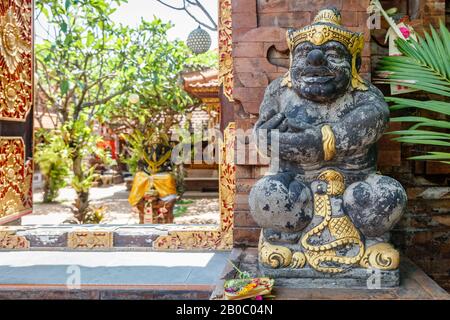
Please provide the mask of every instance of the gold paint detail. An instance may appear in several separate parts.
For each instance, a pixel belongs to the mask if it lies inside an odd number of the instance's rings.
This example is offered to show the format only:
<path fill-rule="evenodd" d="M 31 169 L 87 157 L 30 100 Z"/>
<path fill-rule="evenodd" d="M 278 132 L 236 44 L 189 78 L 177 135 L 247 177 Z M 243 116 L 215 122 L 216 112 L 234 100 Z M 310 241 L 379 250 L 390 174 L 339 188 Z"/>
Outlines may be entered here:
<path fill-rule="evenodd" d="M 27 249 L 31 246 L 30 245 L 29 241 L 24 236 L 20 236 L 16 235 L 14 231 L 0 231 L 0 248 L 3 249 Z"/>
<path fill-rule="evenodd" d="M 292 88 L 292 82 L 290 72 L 289 70 L 283 77 L 281 84 L 282 87 L 287 86 L 288 88 Z"/>
<path fill-rule="evenodd" d="M 287 41 L 291 54 L 300 43 L 309 42 L 319 46 L 329 41 L 337 41 L 343 44 L 349 51 L 352 56 L 352 77 L 351 84 L 354 90 L 355 89 L 366 91 L 368 88 L 358 71 L 357 66 L 357 58 L 361 56 L 362 51 L 364 47 L 364 35 L 358 32 L 354 32 L 344 29 L 341 24 L 341 17 L 336 15 L 332 10 L 325 9 L 318 12 L 314 20 L 314 24 L 295 30 L 287 30 Z"/>
<path fill-rule="evenodd" d="M 295 269 L 304 267 L 306 263 L 306 257 L 304 253 L 300 252 L 295 252 L 292 256 L 290 267 L 291 268 L 295 268 Z"/>
<path fill-rule="evenodd" d="M 279 245 L 274 245 L 264 240 L 263 234 L 261 232 L 258 251 L 259 253 L 259 260 L 262 264 L 267 266 L 271 268 L 289 268 L 294 269 L 303 268 L 306 263 L 306 256 L 301 252 L 292 252 L 289 248 Z"/>
<path fill-rule="evenodd" d="M 23 122 L 31 108 L 32 104 L 32 24 L 31 20 L 32 12 L 31 0 L 24 0 L 20 5 L 15 1 L 3 4 L 0 8 L 0 119 L 18 121 Z"/>
<path fill-rule="evenodd" d="M 208 128 L 213 128 L 220 125 L 221 108 L 220 99 L 217 97 L 211 97 L 207 98 L 201 98 L 201 100 L 204 105 L 204 109 L 208 114 L 209 118 L 208 123 Z"/>
<path fill-rule="evenodd" d="M 326 170 L 319 175 L 318 179 L 327 182 L 327 190 L 325 194 L 314 193 L 314 214 L 323 217 L 322 221 L 303 236 L 301 240 L 301 244 L 305 250 L 306 259 L 311 267 L 320 272 L 329 273 L 336 273 L 343 272 L 344 268 L 330 265 L 330 264 L 353 265 L 359 263 L 364 253 L 364 244 L 361 239 L 360 234 L 351 221 L 348 216 L 333 217 L 330 196 L 340 196 L 344 192 L 345 186 L 343 175 L 336 171 L 332 170 Z M 310 239 L 319 237 L 326 229 L 335 240 L 327 243 L 311 244 Z M 349 248 L 356 245 L 358 252 L 353 256 L 340 256 L 338 253 L 339 249 L 345 248 Z"/>
<path fill-rule="evenodd" d="M 159 236 L 153 243 L 153 248 L 160 250 L 173 250 L 182 249 L 186 250 L 195 249 L 230 250 L 233 245 L 234 207 L 236 188 L 236 176 L 235 178 L 236 167 L 234 162 L 235 138 L 235 123 L 232 121 L 224 131 L 224 140 L 221 146 L 220 162 L 219 169 L 220 178 L 219 183 L 220 224 L 218 229 L 207 227 L 195 227 L 182 229 L 174 231 L 170 231 L 168 235 Z"/>
<path fill-rule="evenodd" d="M 31 48 L 29 44 L 22 38 L 22 27 L 17 17 L 11 6 L 6 12 L 6 14 L 1 17 L 0 22 L 0 53 L 5 62 L 8 69 L 9 73 L 14 73 L 16 70 L 20 62 L 22 53 L 28 54 L 31 53 Z"/>
<path fill-rule="evenodd" d="M 340 15 L 336 15 L 336 14 L 333 10 L 329 9 L 324 9 L 319 12 L 315 18 L 314 17 L 313 23 L 329 23 L 337 25 L 341 25 L 342 23 L 342 19 Z"/>
<path fill-rule="evenodd" d="M 292 88 L 292 86 L 291 69 L 293 60 L 292 50 L 290 46 L 289 47 L 289 48 L 291 51 L 289 55 L 290 62 L 289 63 L 289 69 L 283 77 L 281 84 L 282 87 L 284 87 Z M 289 36 L 290 32 L 288 30 L 286 33 L 286 40 L 288 44 L 289 42 Z"/>
<path fill-rule="evenodd" d="M 263 235 L 261 232 L 259 247 L 259 261 L 263 264 L 272 268 L 283 268 L 288 267 L 291 263 L 292 257 L 292 253 L 289 248 L 277 245 L 273 245 L 269 243 L 263 239 Z"/>
<path fill-rule="evenodd" d="M 219 24 L 218 28 L 219 50 L 219 85 L 223 84 L 223 93 L 231 103 L 233 100 L 233 87 L 234 83 L 233 70 L 232 43 L 232 9 L 231 0 L 219 0 Z"/>
<path fill-rule="evenodd" d="M 341 195 L 344 193 L 345 189 L 345 183 L 344 176 L 340 173 L 334 170 L 326 170 L 319 174 L 319 175 L 317 179 L 321 181 L 323 181 L 327 182 L 327 194 L 335 196 L 336 195 Z"/>
<path fill-rule="evenodd" d="M 77 249 L 90 249 L 109 248 L 113 248 L 113 232 L 107 231 L 98 230 L 94 231 L 73 231 L 68 233 L 68 248 Z"/>
<path fill-rule="evenodd" d="M 32 190 L 33 168 L 33 164 L 31 160 L 25 162 L 25 145 L 22 137 L 0 137 L 0 223 L 14 220 L 14 216 L 20 217 L 22 215 L 31 212 L 32 206 Z"/>
<path fill-rule="evenodd" d="M 366 252 L 360 262 L 360 266 L 367 268 L 373 268 L 383 270 L 393 270 L 398 268 L 400 260 L 399 253 L 391 244 L 387 243 L 378 243 L 367 248 Z"/>
<path fill-rule="evenodd" d="M 321 129 L 324 155 L 324 159 L 325 161 L 329 161 L 333 159 L 336 153 L 335 144 L 335 137 L 330 125 L 323 125 Z"/>

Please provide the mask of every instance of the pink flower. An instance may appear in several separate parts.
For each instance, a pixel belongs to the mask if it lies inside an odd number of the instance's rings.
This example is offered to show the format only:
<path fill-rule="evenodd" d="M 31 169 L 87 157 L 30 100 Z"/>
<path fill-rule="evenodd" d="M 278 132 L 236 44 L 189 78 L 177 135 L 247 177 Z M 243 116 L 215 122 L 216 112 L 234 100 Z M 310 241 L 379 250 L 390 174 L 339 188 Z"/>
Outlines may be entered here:
<path fill-rule="evenodd" d="M 404 37 L 405 39 L 409 38 L 410 34 L 410 30 L 406 27 L 399 27 L 399 29 Z"/>

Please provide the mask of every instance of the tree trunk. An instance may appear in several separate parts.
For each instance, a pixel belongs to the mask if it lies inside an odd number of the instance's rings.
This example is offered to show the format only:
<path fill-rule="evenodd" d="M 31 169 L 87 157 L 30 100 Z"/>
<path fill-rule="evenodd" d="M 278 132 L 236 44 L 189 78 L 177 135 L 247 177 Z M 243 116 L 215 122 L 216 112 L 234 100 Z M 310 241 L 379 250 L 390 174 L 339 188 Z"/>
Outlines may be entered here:
<path fill-rule="evenodd" d="M 75 211 L 74 216 L 80 223 L 84 223 L 88 207 L 89 207 L 89 191 L 86 192 L 80 189 L 76 188 L 77 199 L 75 201 Z M 81 155 L 75 154 L 73 161 L 73 172 L 78 181 L 82 182 L 85 178 L 82 167 L 82 163 L 83 159 Z"/>
<path fill-rule="evenodd" d="M 51 203 L 53 200 L 50 183 L 51 185 L 50 177 L 46 175 L 42 174 L 44 182 L 43 187 L 43 202 L 46 203 Z"/>
<path fill-rule="evenodd" d="M 46 203 L 51 203 L 55 201 L 59 194 L 59 189 L 57 185 L 55 185 L 59 182 L 55 182 L 54 178 L 51 173 L 55 171 L 55 166 L 53 163 L 50 168 L 48 173 L 44 174 L 42 173 L 43 178 L 44 182 L 43 189 L 44 192 L 43 197 L 43 202 Z"/>

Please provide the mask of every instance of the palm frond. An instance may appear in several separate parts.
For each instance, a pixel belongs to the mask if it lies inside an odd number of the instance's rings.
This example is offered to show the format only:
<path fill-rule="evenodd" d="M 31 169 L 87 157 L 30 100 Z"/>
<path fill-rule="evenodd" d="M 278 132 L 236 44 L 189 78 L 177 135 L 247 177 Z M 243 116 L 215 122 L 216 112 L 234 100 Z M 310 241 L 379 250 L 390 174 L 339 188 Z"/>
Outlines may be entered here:
<path fill-rule="evenodd" d="M 434 136 L 449 137 L 450 139 L 450 135 L 449 133 L 439 132 L 424 130 L 401 130 L 397 131 L 394 131 L 388 132 L 385 134 L 402 135 L 408 135 L 427 136 Z"/>
<path fill-rule="evenodd" d="M 425 32 L 423 37 L 417 35 L 417 41 L 411 38 L 406 40 L 400 38 L 396 40 L 397 49 L 404 55 L 384 57 L 380 60 L 378 76 L 374 83 L 399 85 L 450 98 L 450 32 L 441 21 L 439 31 L 430 26 L 430 32 Z M 438 120 L 420 116 L 403 116 L 390 119 L 394 122 L 414 123 L 409 129 L 389 132 L 387 134 L 394 135 L 393 140 L 409 144 L 435 146 L 446 149 L 450 148 L 450 134 L 442 131 L 450 129 L 450 122 L 445 120 Z M 392 111 L 412 108 L 434 112 L 446 116 L 450 116 L 450 102 L 432 100 L 424 101 L 394 97 L 385 97 L 386 101 L 391 103 L 390 110 Z M 443 163 L 450 164 L 450 153 L 433 151 L 423 155 L 410 157 L 411 160 L 421 160 L 438 161 Z"/>
<path fill-rule="evenodd" d="M 448 164 L 450 164 L 450 153 L 444 152 L 429 152 L 425 155 L 423 155 L 410 157 L 407 159 L 414 160 L 439 160 L 440 162 L 444 162 Z"/>
<path fill-rule="evenodd" d="M 393 138 L 392 140 L 400 142 L 402 142 L 410 144 L 415 144 L 428 145 L 439 146 L 450 147 L 450 143 L 445 141 L 428 139 L 409 139 L 406 137 L 400 137 L 398 138 Z"/>
<path fill-rule="evenodd" d="M 450 129 L 450 122 L 446 121 L 429 119 L 430 118 L 415 116 L 407 116 L 403 117 L 399 117 L 391 118 L 390 121 L 393 122 L 413 122 L 418 123 L 409 129 L 414 130 L 420 127 L 434 127 L 446 129 Z"/>
<path fill-rule="evenodd" d="M 445 115 L 450 115 L 450 103 L 446 102 L 432 100 L 426 101 L 422 101 L 411 99 L 392 97 L 387 97 L 384 99 L 388 102 L 392 102 L 396 104 L 389 106 L 391 111 L 409 108 L 415 108 L 441 113 Z"/>
<path fill-rule="evenodd" d="M 426 31 L 424 37 L 417 36 L 417 41 L 411 38 L 407 40 L 397 38 L 396 43 L 399 50 L 404 56 L 393 56 L 383 57 L 380 62 L 381 72 L 377 73 L 380 78 L 375 82 L 382 83 L 401 85 L 415 89 L 421 90 L 450 97 L 450 46 L 448 42 L 450 39 L 450 33 L 446 27 L 441 23 L 439 32 L 431 27 L 431 34 Z"/>

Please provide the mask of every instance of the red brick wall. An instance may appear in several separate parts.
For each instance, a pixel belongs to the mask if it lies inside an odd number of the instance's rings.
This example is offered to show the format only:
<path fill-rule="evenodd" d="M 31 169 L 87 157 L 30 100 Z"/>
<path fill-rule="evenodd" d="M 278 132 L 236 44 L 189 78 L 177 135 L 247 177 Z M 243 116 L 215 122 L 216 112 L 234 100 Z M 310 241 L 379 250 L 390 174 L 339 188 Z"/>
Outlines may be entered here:
<path fill-rule="evenodd" d="M 252 127 L 257 118 L 259 108 L 265 89 L 269 82 L 287 71 L 288 55 L 285 39 L 285 31 L 287 27 L 300 27 L 309 24 L 317 11 L 325 6 L 335 6 L 341 10 L 344 23 L 349 29 L 366 32 L 366 45 L 364 50 L 362 72 L 366 78 L 370 78 L 379 57 L 387 54 L 387 49 L 379 46 L 372 39 L 366 24 L 368 0 L 233 0 L 233 49 L 235 82 L 234 93 L 234 118 L 237 128 L 248 129 Z M 450 236 L 449 193 L 445 194 L 445 188 L 448 184 L 448 167 L 428 163 L 405 160 L 415 148 L 404 146 L 384 138 L 380 143 L 379 166 L 383 173 L 394 177 L 401 181 L 407 190 L 410 199 L 406 215 L 393 232 L 393 242 L 444 287 L 450 290 Z M 259 235 L 259 229 L 249 214 L 248 193 L 255 181 L 263 175 L 266 167 L 255 165 L 237 165 L 237 190 L 234 237 L 235 246 L 249 245 L 256 246 Z M 445 17 L 445 0 L 426 0 L 421 2 L 420 16 L 416 24 L 418 29 L 432 22 L 435 26 L 439 20 Z M 382 1 L 384 9 L 396 6 L 403 12 L 408 12 L 408 0 Z M 385 30 L 373 30 L 372 36 L 383 39 Z M 393 129 L 401 127 L 397 123 Z"/>

